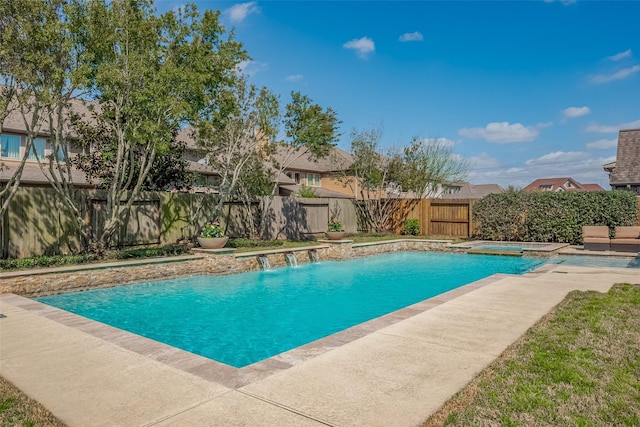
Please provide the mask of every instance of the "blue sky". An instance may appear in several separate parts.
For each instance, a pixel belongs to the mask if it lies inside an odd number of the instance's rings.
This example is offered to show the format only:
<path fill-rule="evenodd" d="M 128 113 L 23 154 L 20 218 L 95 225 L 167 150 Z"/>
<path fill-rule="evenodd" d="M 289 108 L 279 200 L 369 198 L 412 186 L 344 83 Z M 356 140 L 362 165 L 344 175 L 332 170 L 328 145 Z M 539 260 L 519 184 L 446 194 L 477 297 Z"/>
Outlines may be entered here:
<path fill-rule="evenodd" d="M 291 90 L 300 91 L 321 105 L 335 109 L 342 123 L 339 147 L 348 150 L 351 130 L 382 126 L 384 130 L 383 145 L 388 148 L 405 146 L 414 136 L 446 139 L 457 153 L 470 160 L 472 166 L 467 179 L 474 184 L 493 183 L 522 187 L 537 178 L 570 176 L 584 183 L 598 183 L 608 190 L 608 177 L 601 165 L 615 159 L 618 129 L 640 127 L 640 1 L 539 0 L 535 1 L 407 1 L 311 1 L 197 2 L 200 9 L 221 9 L 223 24 L 235 30 L 237 40 L 243 43 L 253 61 L 242 65 L 255 84 L 267 86 L 288 102 Z M 156 3 L 160 10 L 179 7 L 181 3 L 164 0 Z"/>

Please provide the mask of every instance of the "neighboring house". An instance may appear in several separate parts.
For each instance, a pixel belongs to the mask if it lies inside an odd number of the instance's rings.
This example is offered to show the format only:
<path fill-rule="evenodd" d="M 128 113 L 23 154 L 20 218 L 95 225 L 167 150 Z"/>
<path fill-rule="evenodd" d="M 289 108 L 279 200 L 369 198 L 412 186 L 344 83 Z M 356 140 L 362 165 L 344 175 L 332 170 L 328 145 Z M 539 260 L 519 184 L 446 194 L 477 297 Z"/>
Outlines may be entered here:
<path fill-rule="evenodd" d="M 317 197 L 349 198 L 353 197 L 348 187 L 342 185 L 334 176 L 343 164 L 348 167 L 351 163 L 351 156 L 344 151 L 334 147 L 328 156 L 317 160 L 304 148 L 299 151 L 292 150 L 283 145 L 278 148 L 272 156 L 277 163 L 286 164 L 285 169 L 278 176 L 279 195 L 285 196 L 298 195 L 303 186 L 310 187 Z M 192 136 L 193 128 L 186 128 L 179 133 L 177 139 L 186 143 L 186 152 L 185 156 L 189 164 L 189 170 L 197 174 L 195 192 L 216 192 L 215 188 L 219 182 L 219 174 L 208 163 L 206 155 Z M 270 162 L 265 161 L 265 167 L 273 168 Z"/>
<path fill-rule="evenodd" d="M 496 194 L 504 192 L 503 188 L 497 184 L 483 184 L 477 185 L 466 182 L 461 182 L 444 185 L 442 191 L 438 197 L 444 199 L 480 199 L 490 194 Z"/>
<path fill-rule="evenodd" d="M 604 170 L 609 173 L 609 182 L 612 190 L 628 190 L 633 191 L 640 196 L 640 129 L 619 130 L 618 143 L 616 161 L 604 165 Z"/>
<path fill-rule="evenodd" d="M 525 187 L 524 187 L 522 191 L 529 192 L 533 192 L 548 191 L 552 192 L 571 191 L 601 191 L 605 190 L 598 184 L 583 184 L 572 178 L 568 177 L 563 177 L 561 178 L 547 178 L 537 179 Z"/>
<path fill-rule="evenodd" d="M 0 134 L 0 161 L 4 167 L 0 167 L 0 183 L 7 182 L 17 169 L 26 153 L 27 141 L 27 133 L 22 115 L 16 110 L 12 110 L 2 124 Z M 49 136 L 45 131 L 49 127 L 46 123 L 41 126 L 41 132 L 36 135 L 33 142 L 31 153 L 29 153 L 21 176 L 21 185 L 28 186 L 49 186 L 47 157 L 53 154 L 49 140 Z M 73 181 L 76 186 L 93 188 L 94 186 L 88 182 L 84 173 L 72 167 L 71 173 Z M 72 108 L 80 114 L 87 114 L 88 110 L 83 102 L 79 101 L 72 102 Z M 68 147 L 68 154 L 73 155 L 78 152 L 74 147 Z M 64 155 L 62 150 L 57 154 L 61 160 Z M 42 168 L 37 159 L 45 160 Z M 27 120 L 32 119 L 27 116 Z"/>
<path fill-rule="evenodd" d="M 352 162 L 351 154 L 334 146 L 328 155 L 322 158 L 316 158 L 303 148 L 298 152 L 291 152 L 282 147 L 273 156 L 277 162 L 286 162 L 286 166 L 282 173 L 291 181 L 287 183 L 281 182 L 280 187 L 280 195 L 288 195 L 299 194 L 303 185 L 309 188 L 319 197 L 346 198 L 354 198 L 351 188 L 340 181 L 337 177 L 342 171 L 348 169 Z"/>

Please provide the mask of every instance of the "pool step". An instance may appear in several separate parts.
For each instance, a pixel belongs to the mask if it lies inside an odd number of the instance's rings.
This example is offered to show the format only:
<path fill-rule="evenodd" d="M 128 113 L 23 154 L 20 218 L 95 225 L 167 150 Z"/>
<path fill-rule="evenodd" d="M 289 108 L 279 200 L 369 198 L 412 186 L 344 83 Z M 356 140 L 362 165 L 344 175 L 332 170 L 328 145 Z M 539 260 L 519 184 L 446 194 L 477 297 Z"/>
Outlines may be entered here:
<path fill-rule="evenodd" d="M 507 250 L 502 250 L 480 249 L 472 249 L 467 250 L 467 253 L 472 254 L 496 255 L 514 256 L 523 257 L 523 251 Z"/>

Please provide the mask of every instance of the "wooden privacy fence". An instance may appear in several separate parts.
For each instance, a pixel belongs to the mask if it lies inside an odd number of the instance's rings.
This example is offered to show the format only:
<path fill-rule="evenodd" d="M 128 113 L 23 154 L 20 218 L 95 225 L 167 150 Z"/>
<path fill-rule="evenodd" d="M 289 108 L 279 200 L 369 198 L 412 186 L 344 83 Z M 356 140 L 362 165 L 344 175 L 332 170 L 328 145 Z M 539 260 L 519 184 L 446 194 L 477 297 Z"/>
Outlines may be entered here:
<path fill-rule="evenodd" d="M 19 189 L 11 203 L 7 214 L 0 218 L 0 257 L 20 258 L 42 255 L 54 255 L 78 252 L 82 249 L 81 238 L 73 215 L 66 211 L 53 189 L 47 188 L 24 187 Z M 114 235 L 111 243 L 117 247 L 171 243 L 196 235 L 205 222 L 216 219 L 210 216 L 217 200 L 215 195 L 157 192 L 142 193 L 134 204 L 124 224 Z M 326 231 L 330 213 L 334 208 L 340 211 L 340 220 L 348 232 L 357 232 L 355 209 L 350 199 L 272 197 L 263 199 L 247 207 L 241 203 L 229 203 L 224 206 L 222 221 L 226 228 L 226 233 L 232 237 L 244 237 L 248 235 L 249 215 L 257 216 L 259 207 L 268 208 L 266 238 L 299 239 Z M 76 205 L 80 207 L 80 214 L 90 226 L 95 236 L 102 230 L 105 222 L 106 197 L 102 191 L 78 189 L 75 193 Z"/>
<path fill-rule="evenodd" d="M 25 187 L 19 189 L 6 215 L 0 219 L 0 257 L 16 258 L 77 252 L 81 249 L 80 235 L 74 226 L 73 216 L 66 212 L 52 189 L 46 188 Z M 274 197 L 266 198 L 252 204 L 248 208 L 242 203 L 225 203 L 223 218 L 227 234 L 233 237 L 248 236 L 249 215 L 256 217 L 261 206 L 268 206 L 266 238 L 299 239 L 326 231 L 330 213 L 335 210 L 339 211 L 338 217 L 348 233 L 358 232 L 356 211 L 352 199 Z M 180 193 L 148 192 L 141 195 L 134 205 L 128 219 L 114 237 L 114 245 L 121 246 L 171 243 L 196 235 L 205 222 L 212 219 L 210 213 L 216 202 L 216 195 Z M 404 219 L 418 219 L 420 223 L 420 234 L 428 236 L 457 237 L 471 237 L 477 225 L 472 222 L 472 212 L 475 199 L 427 199 L 423 200 L 407 200 L 403 209 L 398 210 L 398 234 Z M 82 215 L 92 226 L 94 233 L 100 231 L 104 223 L 105 197 L 100 191 L 79 189 L 74 194 Z"/>

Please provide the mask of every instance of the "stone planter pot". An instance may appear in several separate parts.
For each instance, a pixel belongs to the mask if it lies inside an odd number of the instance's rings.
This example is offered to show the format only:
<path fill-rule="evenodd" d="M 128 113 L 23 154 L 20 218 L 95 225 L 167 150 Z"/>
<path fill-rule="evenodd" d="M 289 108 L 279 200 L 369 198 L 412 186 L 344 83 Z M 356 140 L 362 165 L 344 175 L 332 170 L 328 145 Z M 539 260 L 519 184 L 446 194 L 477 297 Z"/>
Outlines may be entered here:
<path fill-rule="evenodd" d="M 200 246 L 205 249 L 216 249 L 223 248 L 228 241 L 229 237 L 212 238 L 208 238 L 198 237 L 197 239 Z"/>
<path fill-rule="evenodd" d="M 346 232 L 344 231 L 332 231 L 334 232 L 329 231 L 324 233 L 326 234 L 326 235 L 329 240 L 342 240 L 346 236 Z"/>

